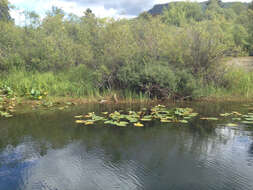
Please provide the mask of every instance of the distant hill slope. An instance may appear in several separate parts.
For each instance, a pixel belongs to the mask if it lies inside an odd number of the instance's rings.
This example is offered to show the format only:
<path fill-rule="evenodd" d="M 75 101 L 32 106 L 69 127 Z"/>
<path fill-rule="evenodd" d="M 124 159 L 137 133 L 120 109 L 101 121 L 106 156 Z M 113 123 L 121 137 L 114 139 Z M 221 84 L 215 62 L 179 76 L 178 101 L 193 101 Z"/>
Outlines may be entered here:
<path fill-rule="evenodd" d="M 151 15 L 157 15 L 162 14 L 162 13 L 164 9 L 164 8 L 168 8 L 172 3 L 182 3 L 180 2 L 169 2 L 171 3 L 162 4 L 158 4 L 153 7 L 153 8 L 148 11 Z M 238 4 L 239 3 L 245 6 L 245 7 L 249 6 L 249 3 L 237 2 L 221 2 L 221 7 L 225 8 L 229 8 L 233 6 L 234 4 Z M 202 7 L 204 11 L 205 10 L 207 5 L 208 1 L 204 1 L 206 2 L 201 2 L 199 3 Z"/>

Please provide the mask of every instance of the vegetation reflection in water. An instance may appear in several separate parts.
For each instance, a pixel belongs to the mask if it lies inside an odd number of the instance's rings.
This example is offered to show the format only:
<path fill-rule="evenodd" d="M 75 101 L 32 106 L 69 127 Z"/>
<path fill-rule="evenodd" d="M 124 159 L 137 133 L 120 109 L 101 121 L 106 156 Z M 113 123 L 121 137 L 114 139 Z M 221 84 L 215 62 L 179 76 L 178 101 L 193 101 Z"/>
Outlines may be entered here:
<path fill-rule="evenodd" d="M 0 118 L 0 129 L 2 136 L 0 142 L 2 168 L 0 182 L 0 189 L 12 190 L 19 189 L 30 189 L 35 186 L 39 189 L 49 186 L 53 189 L 95 189 L 96 186 L 105 187 L 104 189 L 112 189 L 116 186 L 122 189 L 131 189 L 132 184 L 138 184 L 137 189 L 172 189 L 176 190 L 187 189 L 191 184 L 193 189 L 223 190 L 238 189 L 252 190 L 252 162 L 252 128 L 242 124 L 234 128 L 226 124 L 231 122 L 235 124 L 240 122 L 231 119 L 238 117 L 235 113 L 229 116 L 219 116 L 221 114 L 237 112 L 243 115 L 250 113 L 249 109 L 236 103 L 215 103 L 191 102 L 166 105 L 168 110 L 173 110 L 177 107 L 184 108 L 189 107 L 200 114 L 188 120 L 189 124 L 173 123 L 161 123 L 158 118 L 147 122 L 139 120 L 145 127 L 135 129 L 130 121 L 128 127 L 102 127 L 105 120 L 98 121 L 88 127 L 81 124 L 75 124 L 75 120 L 87 120 L 92 119 L 83 117 L 89 113 L 95 112 L 97 116 L 106 118 L 116 110 L 122 115 L 133 109 L 137 114 L 144 107 L 151 111 L 151 105 L 109 105 L 89 104 L 81 106 L 74 106 L 62 111 L 57 109 L 51 112 L 43 110 L 24 114 L 17 114 L 12 118 Z M 209 120 L 199 120 L 203 117 L 216 117 L 219 121 Z M 81 114 L 81 118 L 73 118 Z"/>

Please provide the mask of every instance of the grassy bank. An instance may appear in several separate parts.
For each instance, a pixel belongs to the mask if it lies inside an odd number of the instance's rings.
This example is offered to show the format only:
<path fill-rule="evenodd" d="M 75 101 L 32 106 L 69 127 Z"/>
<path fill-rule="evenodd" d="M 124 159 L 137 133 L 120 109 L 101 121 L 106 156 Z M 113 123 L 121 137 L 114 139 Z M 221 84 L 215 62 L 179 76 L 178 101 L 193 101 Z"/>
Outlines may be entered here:
<path fill-rule="evenodd" d="M 134 89 L 127 88 L 123 89 L 108 89 L 98 88 L 94 82 L 94 79 L 92 75 L 85 75 L 85 71 L 80 68 L 70 70 L 67 72 L 54 73 L 50 72 L 41 73 L 37 72 L 27 72 L 23 70 L 14 70 L 6 74 L 0 76 L 0 85 L 3 90 L 7 91 L 9 90 L 10 95 L 14 95 L 23 100 L 41 100 L 46 99 L 56 101 L 78 100 L 79 103 L 83 102 L 98 102 L 102 100 L 114 101 L 115 95 L 118 101 L 144 101 L 160 99 L 159 97 L 150 97 L 148 93 L 143 91 L 138 91 Z M 219 86 L 215 84 L 203 84 L 199 79 L 192 79 L 191 83 L 185 82 L 189 85 L 183 84 L 189 89 L 183 98 L 193 100 L 228 100 L 253 99 L 253 72 L 248 72 L 234 68 L 236 69 L 231 69 L 225 73 L 222 80 L 223 82 Z M 173 97 L 169 96 L 161 98 L 164 100 L 181 100 L 181 98 Z M 174 92 L 179 92 L 181 83 L 176 85 Z"/>
<path fill-rule="evenodd" d="M 58 73 L 48 72 L 43 73 L 35 72 L 28 72 L 24 70 L 13 70 L 10 72 L 0 76 L 0 85 L 4 91 L 8 91 L 9 90 L 11 95 L 15 95 L 17 97 L 21 100 L 41 100 L 46 99 L 56 101 L 63 101 L 65 102 L 70 100 L 80 102 L 97 102 L 103 100 L 114 101 L 113 97 L 116 93 L 116 98 L 120 100 L 137 101 L 145 101 L 149 99 L 149 97 L 141 92 L 135 92 L 128 89 L 121 90 L 113 89 L 102 89 L 95 86 L 93 76 L 86 75 L 85 71 L 83 71 L 81 67 L 66 72 L 62 72 Z"/>

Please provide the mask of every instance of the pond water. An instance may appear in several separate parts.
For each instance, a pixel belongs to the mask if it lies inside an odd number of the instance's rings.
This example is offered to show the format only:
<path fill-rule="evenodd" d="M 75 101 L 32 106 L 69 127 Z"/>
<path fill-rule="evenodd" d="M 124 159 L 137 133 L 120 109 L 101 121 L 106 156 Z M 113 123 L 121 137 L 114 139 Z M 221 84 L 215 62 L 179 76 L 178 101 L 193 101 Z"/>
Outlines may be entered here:
<path fill-rule="evenodd" d="M 216 121 L 199 120 L 200 116 L 216 117 L 221 113 L 236 111 L 243 113 L 248 113 L 247 103 L 192 103 L 188 105 L 168 105 L 172 107 L 182 107 L 186 106 L 194 108 L 201 115 L 186 124 L 180 124 L 153 122 L 147 123 L 144 128 L 128 127 L 108 127 L 98 124 L 91 126 L 77 125 L 73 116 L 94 111 L 98 113 L 102 111 L 112 111 L 121 109 L 128 110 L 138 110 L 145 105 L 86 105 L 79 107 L 75 107 L 62 111 L 38 111 L 31 113 L 21 113 L 13 118 L 5 119 L 0 119 L 0 190 L 73 190 L 120 189 L 133 190 L 138 189 L 153 190 L 202 190 L 253 190 L 253 126 L 242 124 L 236 127 L 229 127 L 225 125 L 231 122 L 230 117 Z"/>

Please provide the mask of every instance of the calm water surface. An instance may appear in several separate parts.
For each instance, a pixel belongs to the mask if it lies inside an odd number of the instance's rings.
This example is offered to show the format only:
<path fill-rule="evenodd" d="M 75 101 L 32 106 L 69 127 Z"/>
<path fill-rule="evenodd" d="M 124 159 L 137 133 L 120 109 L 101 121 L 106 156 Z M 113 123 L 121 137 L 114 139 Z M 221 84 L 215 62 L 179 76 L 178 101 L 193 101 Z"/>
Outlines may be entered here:
<path fill-rule="evenodd" d="M 114 189 L 133 190 L 137 189 L 156 190 L 253 190 L 253 127 L 242 125 L 238 127 L 226 127 L 226 123 L 231 123 L 229 119 L 217 121 L 204 121 L 197 118 L 188 124 L 161 124 L 157 122 L 151 122 L 143 128 L 125 127 L 105 127 L 101 124 L 91 127 L 82 127 L 75 124 L 73 116 L 86 113 L 90 111 L 105 111 L 139 109 L 142 105 L 126 105 L 116 106 L 94 105 L 86 105 L 81 107 L 76 107 L 63 111 L 42 111 L 28 114 L 24 113 L 10 119 L 0 119 L 0 190 L 87 190 Z M 231 103 L 196 103 L 187 106 L 192 107 L 203 116 L 216 116 L 220 113 L 235 111 L 239 111 L 243 113 L 249 113 L 243 103 Z M 170 105 L 174 107 L 183 105 Z"/>

